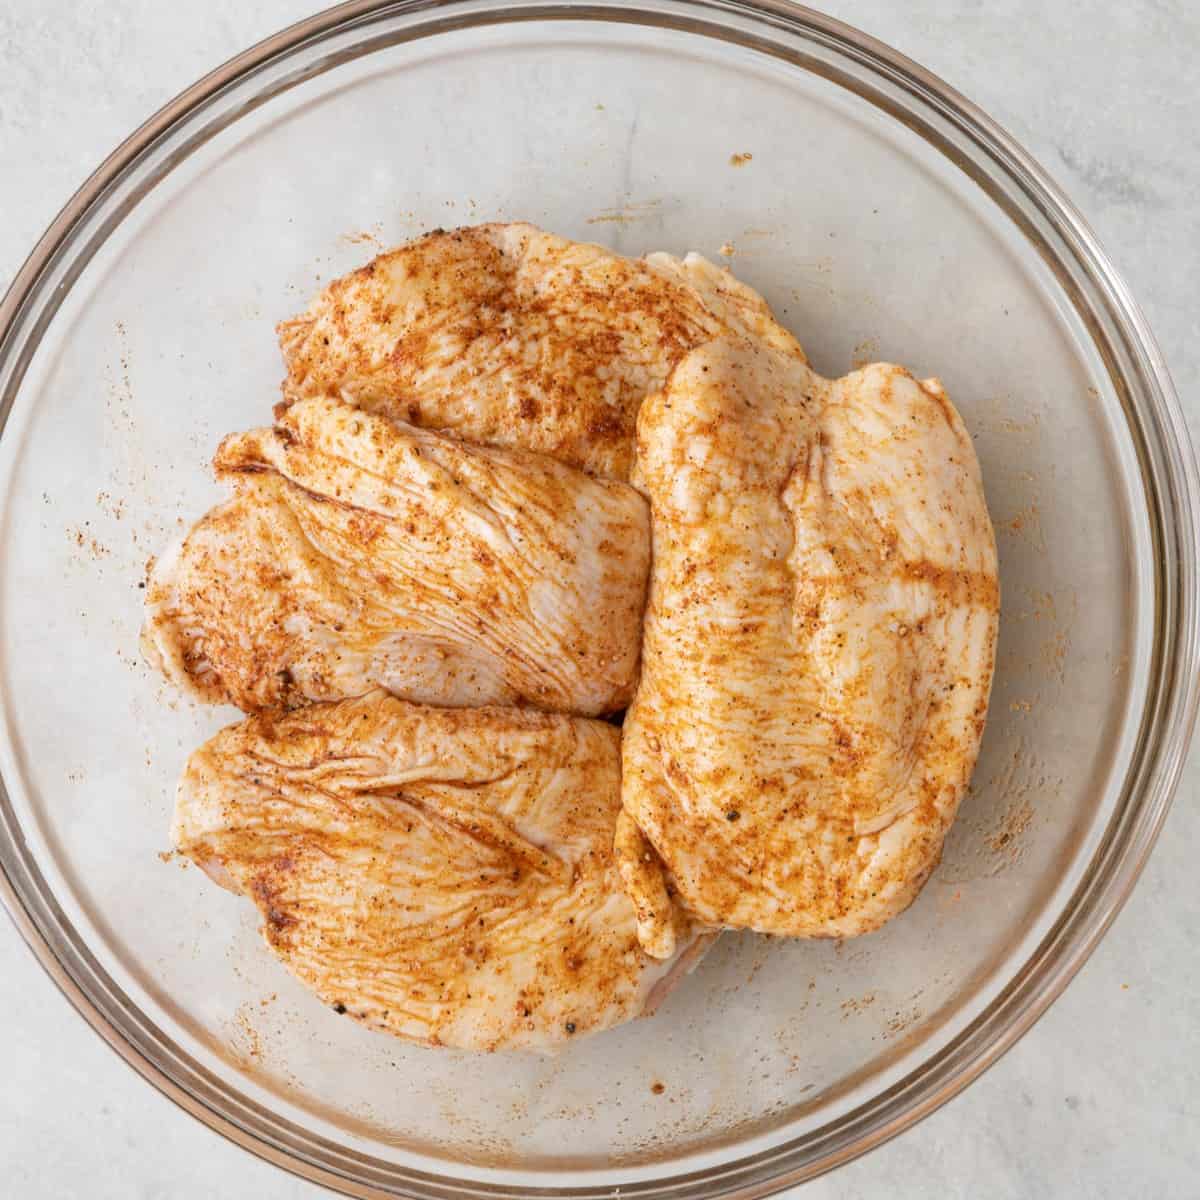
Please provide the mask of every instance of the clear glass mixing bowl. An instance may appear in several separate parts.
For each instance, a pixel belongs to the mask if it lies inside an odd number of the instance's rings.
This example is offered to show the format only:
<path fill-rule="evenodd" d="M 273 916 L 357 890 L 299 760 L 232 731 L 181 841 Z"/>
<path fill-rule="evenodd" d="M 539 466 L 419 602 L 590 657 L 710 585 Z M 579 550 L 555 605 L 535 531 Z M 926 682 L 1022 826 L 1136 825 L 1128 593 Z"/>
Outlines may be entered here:
<path fill-rule="evenodd" d="M 982 114 L 912 62 L 846 27 L 786 3 L 657 0 L 631 5 L 454 2 L 345 5 L 265 41 L 184 93 L 108 158 L 45 234 L 0 310 L 0 688 L 2 695 L 0 858 L 6 903 L 36 953 L 88 1022 L 149 1080 L 213 1127 L 289 1169 L 361 1196 L 761 1197 L 894 1135 L 965 1085 L 1026 1030 L 1081 964 L 1130 890 L 1163 818 L 1195 711 L 1197 645 L 1196 473 L 1170 384 L 1144 321 L 1090 233 L 1045 175 Z M 826 374 L 868 358 L 896 359 L 945 381 L 975 436 L 1001 544 L 1004 609 L 998 673 L 983 756 L 940 868 L 915 907 L 876 936 L 840 945 L 728 936 L 657 1015 L 549 1058 L 463 1055 L 406 1047 L 339 1019 L 293 982 L 262 948 L 253 909 L 161 857 L 174 781 L 187 750 L 231 715 L 186 705 L 141 666 L 136 645 L 144 563 L 176 527 L 218 496 L 206 466 L 219 435 L 266 420 L 281 371 L 271 327 L 330 277 L 430 226 L 519 217 L 633 254 L 653 248 L 721 255 L 769 299 Z"/>

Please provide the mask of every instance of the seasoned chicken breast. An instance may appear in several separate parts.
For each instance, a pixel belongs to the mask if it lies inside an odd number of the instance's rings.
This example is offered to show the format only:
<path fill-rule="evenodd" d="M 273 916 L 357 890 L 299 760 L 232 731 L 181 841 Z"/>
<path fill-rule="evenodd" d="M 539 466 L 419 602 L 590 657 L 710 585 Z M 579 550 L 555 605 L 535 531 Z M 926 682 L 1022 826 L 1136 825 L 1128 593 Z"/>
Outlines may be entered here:
<path fill-rule="evenodd" d="M 278 326 L 286 366 L 285 401 L 318 394 L 336 394 L 357 405 L 421 426 L 453 430 L 472 441 L 537 450 L 596 474 L 625 478 L 632 464 L 637 409 L 645 396 L 661 387 L 675 364 L 689 350 L 730 329 L 760 337 L 764 328 L 781 333 L 760 296 L 694 254 L 682 262 L 662 253 L 631 261 L 595 245 L 570 242 L 525 224 L 493 224 L 431 234 L 383 255 L 325 289 L 301 315 Z"/>
<path fill-rule="evenodd" d="M 248 711 L 353 696 L 379 686 L 407 699 L 451 705 L 527 702 L 547 709 L 597 714 L 624 708 L 633 693 L 649 557 L 648 508 L 628 484 L 599 480 L 538 454 L 468 445 L 454 438 L 395 423 L 333 401 L 316 397 L 289 406 L 275 427 L 227 437 L 216 455 L 217 472 L 238 489 L 233 499 L 210 512 L 155 566 L 147 593 L 144 646 L 169 677 L 209 699 L 230 701 Z"/>
<path fill-rule="evenodd" d="M 513 709 L 434 709 L 375 693 L 360 699 L 311 707 L 282 716 L 262 714 L 224 730 L 192 755 L 178 788 L 173 843 L 222 885 L 251 899 L 261 910 L 265 942 L 289 970 L 338 1012 L 411 1041 L 473 1049 L 548 1048 L 630 1019 L 650 1009 L 702 950 L 707 940 L 683 918 L 675 928 L 679 953 L 668 963 L 649 957 L 639 948 L 634 910 L 620 887 L 611 851 L 619 806 L 619 730 L 606 723 Z"/>
<path fill-rule="evenodd" d="M 997 559 L 976 457 L 959 416 L 936 381 L 918 382 L 899 367 L 878 364 L 831 383 L 815 375 L 799 358 L 739 339 L 720 339 L 691 353 L 640 411 L 636 479 L 652 503 L 653 561 L 640 686 L 623 728 L 623 819 L 618 840 L 625 881 L 639 910 L 644 945 L 656 953 L 671 951 L 669 883 L 704 922 L 795 936 L 849 936 L 875 929 L 910 903 L 931 871 L 972 772 L 984 724 L 992 674 L 998 610 Z"/>

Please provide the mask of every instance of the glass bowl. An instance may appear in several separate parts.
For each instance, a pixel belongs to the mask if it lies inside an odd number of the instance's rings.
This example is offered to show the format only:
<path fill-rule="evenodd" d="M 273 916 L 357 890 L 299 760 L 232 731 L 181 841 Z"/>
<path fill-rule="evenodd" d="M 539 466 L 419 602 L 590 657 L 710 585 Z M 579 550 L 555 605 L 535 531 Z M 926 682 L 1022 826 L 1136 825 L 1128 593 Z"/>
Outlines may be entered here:
<path fill-rule="evenodd" d="M 1144 320 L 1087 228 L 1042 171 L 977 109 L 913 63 L 845 26 L 787 3 L 658 0 L 632 5 L 453 2 L 347 4 L 259 44 L 188 90 L 124 143 L 82 188 L 39 243 L 0 309 L 0 654 L 3 895 L 28 942 L 85 1019 L 146 1078 L 211 1126 L 284 1167 L 352 1194 L 427 1197 L 754 1197 L 813 1175 L 893 1135 L 964 1087 L 1029 1027 L 1080 966 L 1133 886 L 1165 813 L 1195 712 L 1197 670 L 1196 473 L 1171 385 Z M 944 380 L 975 437 L 1001 547 L 1003 611 L 998 671 L 982 758 L 941 866 L 913 908 L 878 934 L 849 943 L 783 942 L 729 934 L 655 1016 L 548 1057 L 427 1052 L 339 1019 L 291 980 L 262 947 L 255 911 L 164 856 L 175 777 L 189 749 L 233 714 L 190 707 L 142 666 L 136 645 L 146 558 L 218 496 L 207 463 L 221 434 L 266 420 L 282 372 L 272 328 L 330 278 L 425 228 L 516 217 L 634 254 L 653 248 L 720 256 L 766 296 L 827 375 L 867 359 L 894 359 Z"/>

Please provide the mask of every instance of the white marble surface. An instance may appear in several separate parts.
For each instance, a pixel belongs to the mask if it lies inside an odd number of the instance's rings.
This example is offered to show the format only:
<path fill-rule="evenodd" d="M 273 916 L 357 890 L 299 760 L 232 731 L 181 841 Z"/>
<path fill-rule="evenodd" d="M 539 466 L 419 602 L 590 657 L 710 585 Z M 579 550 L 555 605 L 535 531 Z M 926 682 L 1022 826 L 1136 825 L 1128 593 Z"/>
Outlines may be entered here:
<path fill-rule="evenodd" d="M 979 1082 L 917 1128 L 863 1159 L 798 1191 L 807 1200 L 944 1197 L 1188 1198 L 1200 1195 L 1200 898 L 1194 865 L 1200 854 L 1200 757 L 1194 754 L 1165 832 L 1136 894 L 1089 965 L 1037 1028 Z M 908 52 L 953 82 L 1005 124 L 1059 178 L 1090 219 L 1138 294 L 1164 347 L 1195 433 L 1200 432 L 1200 320 L 1194 285 L 1200 254 L 1200 127 L 1194 117 L 1200 94 L 1200 7 L 1192 0 L 1086 0 L 1060 5 L 1038 0 L 830 0 L 827 9 Z M 53 214 L 109 149 L 171 95 L 234 52 L 308 12 L 305 0 L 213 0 L 203 5 L 167 5 L 148 0 L 8 0 L 0 9 L 0 284 L 6 283 Z M 0 919 L 0 1006 L 9 1042 L 0 1078 L 0 1191 L 12 1197 L 177 1198 L 254 1195 L 258 1200 L 323 1194 L 226 1143 L 151 1090 L 96 1038 L 49 983 L 8 923 Z"/>

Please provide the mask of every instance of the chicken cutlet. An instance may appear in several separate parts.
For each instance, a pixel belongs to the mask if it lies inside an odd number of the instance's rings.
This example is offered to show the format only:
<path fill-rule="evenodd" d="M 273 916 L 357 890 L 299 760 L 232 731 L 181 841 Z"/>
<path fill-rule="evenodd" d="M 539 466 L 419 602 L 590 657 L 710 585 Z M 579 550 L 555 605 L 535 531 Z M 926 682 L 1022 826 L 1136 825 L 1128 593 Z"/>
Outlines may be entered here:
<path fill-rule="evenodd" d="M 786 339 L 790 353 L 800 349 L 775 323 L 761 296 L 694 254 L 681 261 L 662 253 L 634 261 L 592 244 L 572 242 L 523 223 L 483 225 L 433 233 L 380 256 L 366 266 L 330 284 L 301 315 L 280 324 L 278 331 L 286 368 L 283 401 L 330 393 L 358 406 L 423 427 L 452 430 L 474 442 L 538 450 L 594 474 L 626 479 L 632 464 L 637 410 L 645 396 L 661 388 L 674 365 L 690 350 L 727 331 Z"/>
<path fill-rule="evenodd" d="M 515 709 L 440 709 L 413 705 L 379 692 L 358 699 L 309 707 L 286 715 L 259 714 L 219 733 L 191 756 L 178 788 L 173 843 L 221 885 L 254 901 L 262 916 L 265 942 L 286 968 L 338 1012 L 409 1041 L 479 1050 L 552 1047 L 629 1020 L 652 1009 L 704 950 L 707 935 L 682 916 L 676 927 L 678 953 L 667 963 L 640 949 L 633 907 L 621 889 L 611 851 L 619 803 L 619 731 L 608 723 Z"/>
<path fill-rule="evenodd" d="M 290 405 L 274 427 L 227 437 L 216 455 L 217 474 L 237 488 L 233 498 L 213 510 L 155 564 L 147 593 L 143 647 L 168 676 L 209 701 L 230 701 L 247 711 L 355 696 L 379 686 L 409 700 L 450 705 L 521 703 L 591 715 L 622 709 L 633 695 L 649 557 L 648 509 L 642 497 L 625 483 L 596 479 L 539 454 L 469 445 L 447 436 L 402 425 L 325 398 L 313 398 Z"/>
<path fill-rule="evenodd" d="M 909 905 L 932 870 L 971 774 L 982 735 L 993 668 L 999 604 L 996 550 L 973 445 L 957 413 L 937 381 L 919 382 L 900 367 L 876 364 L 834 382 L 822 379 L 797 358 L 742 339 L 721 339 L 692 352 L 640 411 L 635 482 L 651 500 L 653 557 L 640 684 L 623 729 L 623 815 L 617 839 L 623 874 L 639 912 L 643 944 L 653 953 L 671 952 L 669 880 L 691 912 L 707 923 L 784 935 L 845 937 L 873 930 Z"/>

